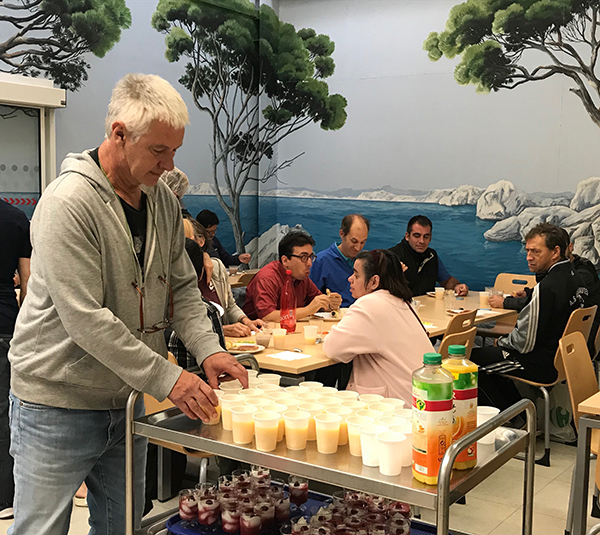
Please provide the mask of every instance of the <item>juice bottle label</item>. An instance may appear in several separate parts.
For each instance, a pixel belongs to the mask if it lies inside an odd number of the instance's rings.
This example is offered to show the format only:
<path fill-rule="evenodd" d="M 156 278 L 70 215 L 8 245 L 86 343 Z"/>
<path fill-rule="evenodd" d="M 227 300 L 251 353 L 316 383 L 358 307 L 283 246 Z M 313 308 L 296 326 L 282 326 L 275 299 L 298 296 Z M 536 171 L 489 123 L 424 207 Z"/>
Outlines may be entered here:
<path fill-rule="evenodd" d="M 454 381 L 453 434 L 452 440 L 455 441 L 465 435 L 474 430 L 477 426 L 477 418 L 478 372 L 474 371 L 461 373 L 452 370 L 448 370 L 452 373 Z M 477 458 L 477 443 L 475 442 L 457 456 L 455 463 L 460 467 L 465 468 L 475 465 Z M 463 466 L 462 463 L 469 463 Z"/>
<path fill-rule="evenodd" d="M 420 382 L 415 380 L 413 384 L 413 470 L 427 478 L 437 478 L 441 462 L 446 450 L 451 443 L 453 426 L 452 419 L 453 404 L 452 399 L 452 383 L 437 383 L 433 384 Z"/>

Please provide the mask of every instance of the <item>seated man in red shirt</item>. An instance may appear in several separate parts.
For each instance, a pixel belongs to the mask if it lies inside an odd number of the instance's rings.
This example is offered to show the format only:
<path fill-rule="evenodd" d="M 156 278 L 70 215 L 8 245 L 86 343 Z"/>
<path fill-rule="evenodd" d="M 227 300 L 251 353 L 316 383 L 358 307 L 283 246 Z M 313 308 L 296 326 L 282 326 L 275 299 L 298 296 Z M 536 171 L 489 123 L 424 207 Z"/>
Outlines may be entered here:
<path fill-rule="evenodd" d="M 245 304 L 243 310 L 250 319 L 259 319 L 276 322 L 280 322 L 281 297 L 286 277 L 286 271 L 291 269 L 296 299 L 296 318 L 301 319 L 322 310 L 337 310 L 341 304 L 341 297 L 337 292 L 325 296 L 309 278 L 310 270 L 315 257 L 313 250 L 315 242 L 311 236 L 304 232 L 295 230 L 290 232 L 282 238 L 278 246 L 280 259 L 269 263 L 258 272 L 247 287 Z"/>

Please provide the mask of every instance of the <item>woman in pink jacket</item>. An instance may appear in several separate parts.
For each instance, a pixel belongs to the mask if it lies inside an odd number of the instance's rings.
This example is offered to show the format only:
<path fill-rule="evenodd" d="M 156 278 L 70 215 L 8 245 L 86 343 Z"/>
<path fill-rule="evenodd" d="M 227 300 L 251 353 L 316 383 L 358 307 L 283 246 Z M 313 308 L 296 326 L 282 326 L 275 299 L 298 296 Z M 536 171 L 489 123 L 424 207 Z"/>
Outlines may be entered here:
<path fill-rule="evenodd" d="M 353 370 L 347 389 L 362 393 L 379 394 L 385 397 L 394 397 L 404 400 L 408 406 L 412 405 L 412 372 L 421 366 L 423 354 L 434 350 L 425 330 L 410 304 L 412 296 L 399 261 L 395 255 L 388 250 L 379 249 L 359 253 L 355 259 L 353 275 L 349 277 L 352 294 L 357 300 L 325 339 L 324 350 L 329 358 L 342 362 L 353 362 Z"/>

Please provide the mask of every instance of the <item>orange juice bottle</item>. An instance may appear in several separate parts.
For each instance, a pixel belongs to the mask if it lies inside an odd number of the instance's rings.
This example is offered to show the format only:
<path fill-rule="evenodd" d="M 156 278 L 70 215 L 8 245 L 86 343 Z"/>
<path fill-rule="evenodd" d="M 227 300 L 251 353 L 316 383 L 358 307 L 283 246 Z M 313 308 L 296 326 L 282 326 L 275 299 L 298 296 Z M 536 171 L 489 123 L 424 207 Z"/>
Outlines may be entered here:
<path fill-rule="evenodd" d="M 426 484 L 436 485 L 440 465 L 447 448 L 451 445 L 453 426 L 452 420 L 453 402 L 453 376 L 441 366 L 442 356 L 436 353 L 426 353 L 423 358 L 424 366 L 413 372 L 412 380 L 413 402 L 413 460 L 412 469 L 414 478 Z"/>
<path fill-rule="evenodd" d="M 451 345 L 448 349 L 449 357 L 443 361 L 442 367 L 452 374 L 454 382 L 453 437 L 453 442 L 477 428 L 478 365 L 466 358 L 466 348 L 462 345 Z M 474 467 L 477 463 L 477 443 L 475 442 L 459 454 L 452 468 L 463 470 Z"/>

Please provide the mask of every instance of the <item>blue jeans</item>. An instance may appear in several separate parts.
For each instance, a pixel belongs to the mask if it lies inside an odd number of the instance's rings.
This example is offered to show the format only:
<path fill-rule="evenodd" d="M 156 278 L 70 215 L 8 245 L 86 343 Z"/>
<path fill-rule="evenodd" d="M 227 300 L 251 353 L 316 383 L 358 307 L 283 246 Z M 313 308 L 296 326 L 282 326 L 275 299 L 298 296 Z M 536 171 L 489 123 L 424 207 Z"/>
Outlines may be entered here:
<path fill-rule="evenodd" d="M 9 453 L 10 445 L 9 416 L 9 396 L 10 374 L 10 365 L 8 359 L 8 353 L 11 336 L 8 336 L 0 334 L 0 510 L 5 506 L 11 507 L 13 503 L 14 486 L 13 477 L 13 460 Z"/>
<path fill-rule="evenodd" d="M 15 495 L 14 500 L 15 521 L 8 531 L 8 535 L 66 535 L 69 527 L 73 496 L 84 479 L 88 489 L 90 535 L 122 535 L 125 531 L 125 410 L 68 410 L 22 401 L 11 394 L 11 453 L 14 458 Z M 135 515 L 138 526 L 141 519 L 144 502 L 144 482 L 147 440 L 136 435 L 135 448 Z M 143 400 L 140 396 L 135 411 L 136 419 L 144 414 Z"/>

